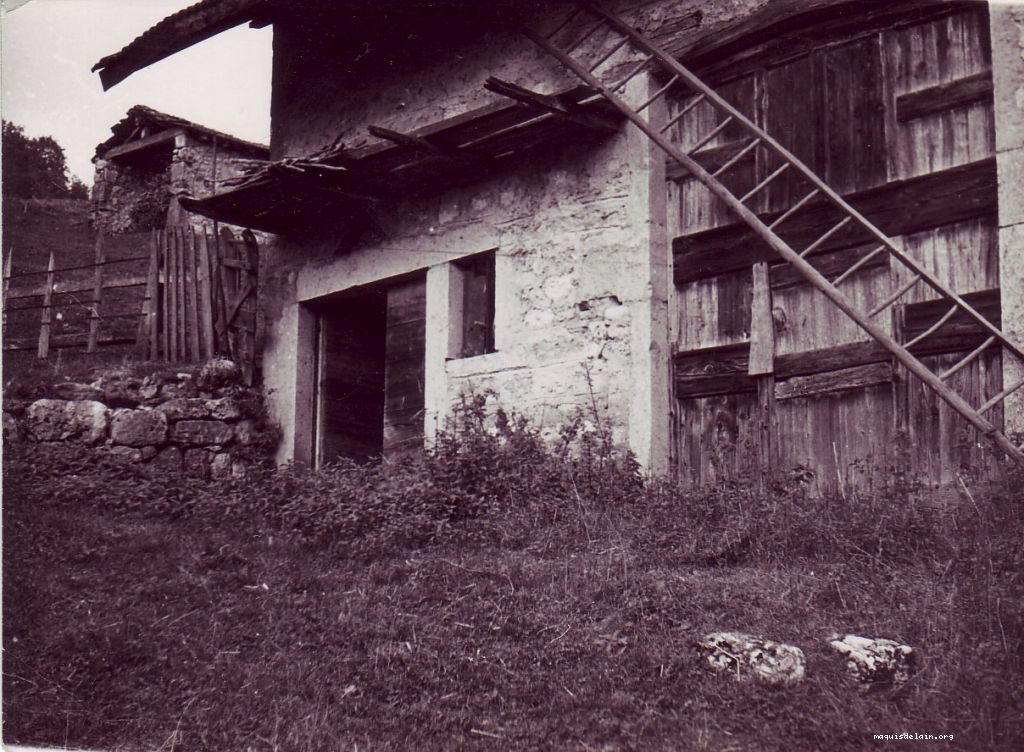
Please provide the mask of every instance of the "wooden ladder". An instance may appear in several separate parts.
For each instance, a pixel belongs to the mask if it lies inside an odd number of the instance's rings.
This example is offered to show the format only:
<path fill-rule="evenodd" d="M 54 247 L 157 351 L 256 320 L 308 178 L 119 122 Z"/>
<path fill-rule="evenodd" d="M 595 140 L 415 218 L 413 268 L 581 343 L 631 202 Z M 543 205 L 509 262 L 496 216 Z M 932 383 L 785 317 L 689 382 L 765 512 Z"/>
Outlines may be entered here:
<path fill-rule="evenodd" d="M 984 415 L 1024 385 L 1023 378 L 975 408 L 945 382 L 992 346 L 1002 346 L 1003 355 L 1024 363 L 1024 350 L 899 247 L 782 145 L 725 100 L 679 62 L 617 16 L 583 0 L 555 30 L 545 35 L 524 28 L 523 33 L 616 107 L 668 155 L 723 201 L 764 241 L 904 366 L 1010 457 L 1024 466 L 1024 453 Z M 935 323 L 903 345 L 874 320 L 919 284 L 924 284 L 949 305 Z M 982 344 L 944 372 L 935 373 L 908 350 L 954 321 L 965 317 L 982 329 L 986 338 Z M 864 313 L 838 287 L 874 260 L 887 257 L 910 272 L 911 277 L 879 305 Z M 806 258 L 839 231 L 861 230 L 876 247 L 831 280 L 818 271 Z M 797 251 L 776 232 L 783 223 L 812 201 L 832 203 L 841 213 L 841 220 L 804 249 Z M 786 171 L 801 176 L 811 189 L 770 222 L 761 218 L 746 204 Z M 718 179 L 759 148 L 782 163 L 746 194 L 738 197 Z M 723 119 L 686 151 L 671 139 L 671 129 L 703 101 L 711 105 Z M 728 127 L 742 128 L 746 140 L 737 153 L 711 173 L 694 160 L 695 153 Z M 649 99 L 635 109 L 620 97 L 627 82 L 648 68 L 659 68 L 670 77 Z M 652 124 L 640 113 L 675 88 L 684 86 L 696 97 L 660 127 Z M 601 71 L 621 67 L 608 64 L 624 49 L 641 55 L 625 76 L 614 83 L 604 83 Z M 584 43 L 601 29 L 613 42 L 610 48 L 602 46 L 593 60 L 582 62 Z M 586 22 L 582 35 L 564 50 L 553 41 L 579 20 Z"/>

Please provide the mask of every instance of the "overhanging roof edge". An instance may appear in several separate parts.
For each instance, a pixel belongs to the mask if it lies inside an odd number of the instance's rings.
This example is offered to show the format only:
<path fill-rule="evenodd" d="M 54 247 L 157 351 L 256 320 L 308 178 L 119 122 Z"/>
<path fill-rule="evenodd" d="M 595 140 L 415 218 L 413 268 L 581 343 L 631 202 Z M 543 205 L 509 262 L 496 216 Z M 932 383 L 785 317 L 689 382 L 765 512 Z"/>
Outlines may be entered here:
<path fill-rule="evenodd" d="M 248 21 L 256 20 L 270 4 L 271 0 L 203 0 L 165 18 L 144 32 L 118 52 L 105 56 L 92 67 L 92 71 L 98 71 L 104 90 L 109 89 L 137 71 L 220 33 Z"/>

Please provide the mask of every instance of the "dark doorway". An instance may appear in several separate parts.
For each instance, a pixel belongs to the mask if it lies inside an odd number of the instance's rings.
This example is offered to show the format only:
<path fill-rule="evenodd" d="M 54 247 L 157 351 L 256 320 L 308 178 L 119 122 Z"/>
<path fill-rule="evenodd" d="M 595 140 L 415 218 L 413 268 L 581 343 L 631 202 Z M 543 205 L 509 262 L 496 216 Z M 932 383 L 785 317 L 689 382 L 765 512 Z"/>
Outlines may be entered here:
<path fill-rule="evenodd" d="M 425 329 L 425 276 L 421 274 L 321 300 L 317 305 L 319 373 L 317 395 L 316 459 L 318 466 L 341 457 L 364 461 L 383 456 L 391 459 L 422 449 L 423 435 Z"/>
<path fill-rule="evenodd" d="M 319 378 L 316 458 L 318 466 L 342 457 L 363 461 L 380 455 L 383 443 L 384 387 L 384 364 L 386 321 L 386 290 L 376 290 L 340 298 L 324 303 L 319 313 Z"/>

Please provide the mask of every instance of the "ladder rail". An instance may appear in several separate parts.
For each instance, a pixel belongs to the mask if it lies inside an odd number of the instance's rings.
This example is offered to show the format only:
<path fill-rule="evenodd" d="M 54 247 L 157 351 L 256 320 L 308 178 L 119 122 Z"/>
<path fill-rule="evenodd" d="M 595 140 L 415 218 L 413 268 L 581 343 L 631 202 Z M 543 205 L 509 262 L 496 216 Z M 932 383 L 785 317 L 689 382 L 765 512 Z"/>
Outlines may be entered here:
<path fill-rule="evenodd" d="M 740 125 L 750 134 L 761 139 L 763 145 L 773 151 L 792 167 L 828 200 L 849 216 L 878 242 L 885 245 L 890 254 L 941 296 L 951 301 L 967 314 L 989 334 L 993 336 L 1020 361 L 1024 362 L 1024 350 L 952 290 L 947 289 L 938 279 L 904 251 L 772 136 L 763 130 L 676 60 L 615 16 L 585 0 L 581 0 L 581 5 L 594 15 L 602 19 L 618 33 L 629 38 L 633 45 L 654 58 L 693 90 L 703 96 L 702 101 L 708 101 L 733 119 L 729 122 Z"/>
<path fill-rule="evenodd" d="M 744 205 L 716 179 L 693 159 L 659 132 L 589 71 L 569 55 L 529 28 L 524 28 L 523 33 L 536 44 L 557 59 L 591 87 L 600 92 L 659 147 L 681 164 L 715 195 L 722 200 L 765 242 L 787 261 L 800 270 L 807 280 L 889 352 L 893 357 L 925 383 L 941 398 L 981 433 L 996 443 L 1007 455 L 1024 465 L 1024 453 L 989 421 L 977 413 L 974 408 L 915 357 L 907 351 L 886 331 L 863 315 L 842 292 L 832 286 L 827 279 L 767 226 L 755 213 Z M 734 109 L 683 67 L 676 63 L 682 78 L 689 83 L 691 79 L 698 84 L 706 98 L 722 102 L 730 111 Z M 767 142 L 775 142 L 736 110 L 735 120 L 746 123 Z M 864 220 L 880 240 L 891 247 L 891 240 Z M 795 168 L 802 172 L 810 170 L 792 156 Z M 811 173 L 815 185 L 822 182 Z M 824 186 L 825 192 L 836 195 L 830 188 Z M 640 37 L 643 44 L 659 52 Z M 992 324 L 975 312 L 983 322 Z M 856 219 L 860 215 L 850 208 Z M 636 33 L 626 27 L 630 36 Z M 970 312 L 974 309 L 962 304 Z M 594 11 L 606 17 L 603 11 Z M 1002 340 L 1001 332 L 995 330 Z"/>

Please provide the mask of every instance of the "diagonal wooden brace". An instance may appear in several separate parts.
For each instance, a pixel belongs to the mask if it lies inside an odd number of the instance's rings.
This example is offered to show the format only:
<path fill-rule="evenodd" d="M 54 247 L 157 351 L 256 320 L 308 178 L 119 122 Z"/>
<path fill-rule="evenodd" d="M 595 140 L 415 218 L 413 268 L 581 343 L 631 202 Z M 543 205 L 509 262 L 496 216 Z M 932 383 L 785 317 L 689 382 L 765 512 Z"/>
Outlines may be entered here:
<path fill-rule="evenodd" d="M 532 91 L 516 84 L 504 81 L 495 77 L 489 77 L 483 86 L 488 90 L 546 111 L 559 118 L 593 129 L 606 132 L 617 132 L 620 128 L 620 120 L 603 113 L 585 110 L 574 103 L 566 101 L 559 97 Z"/>

